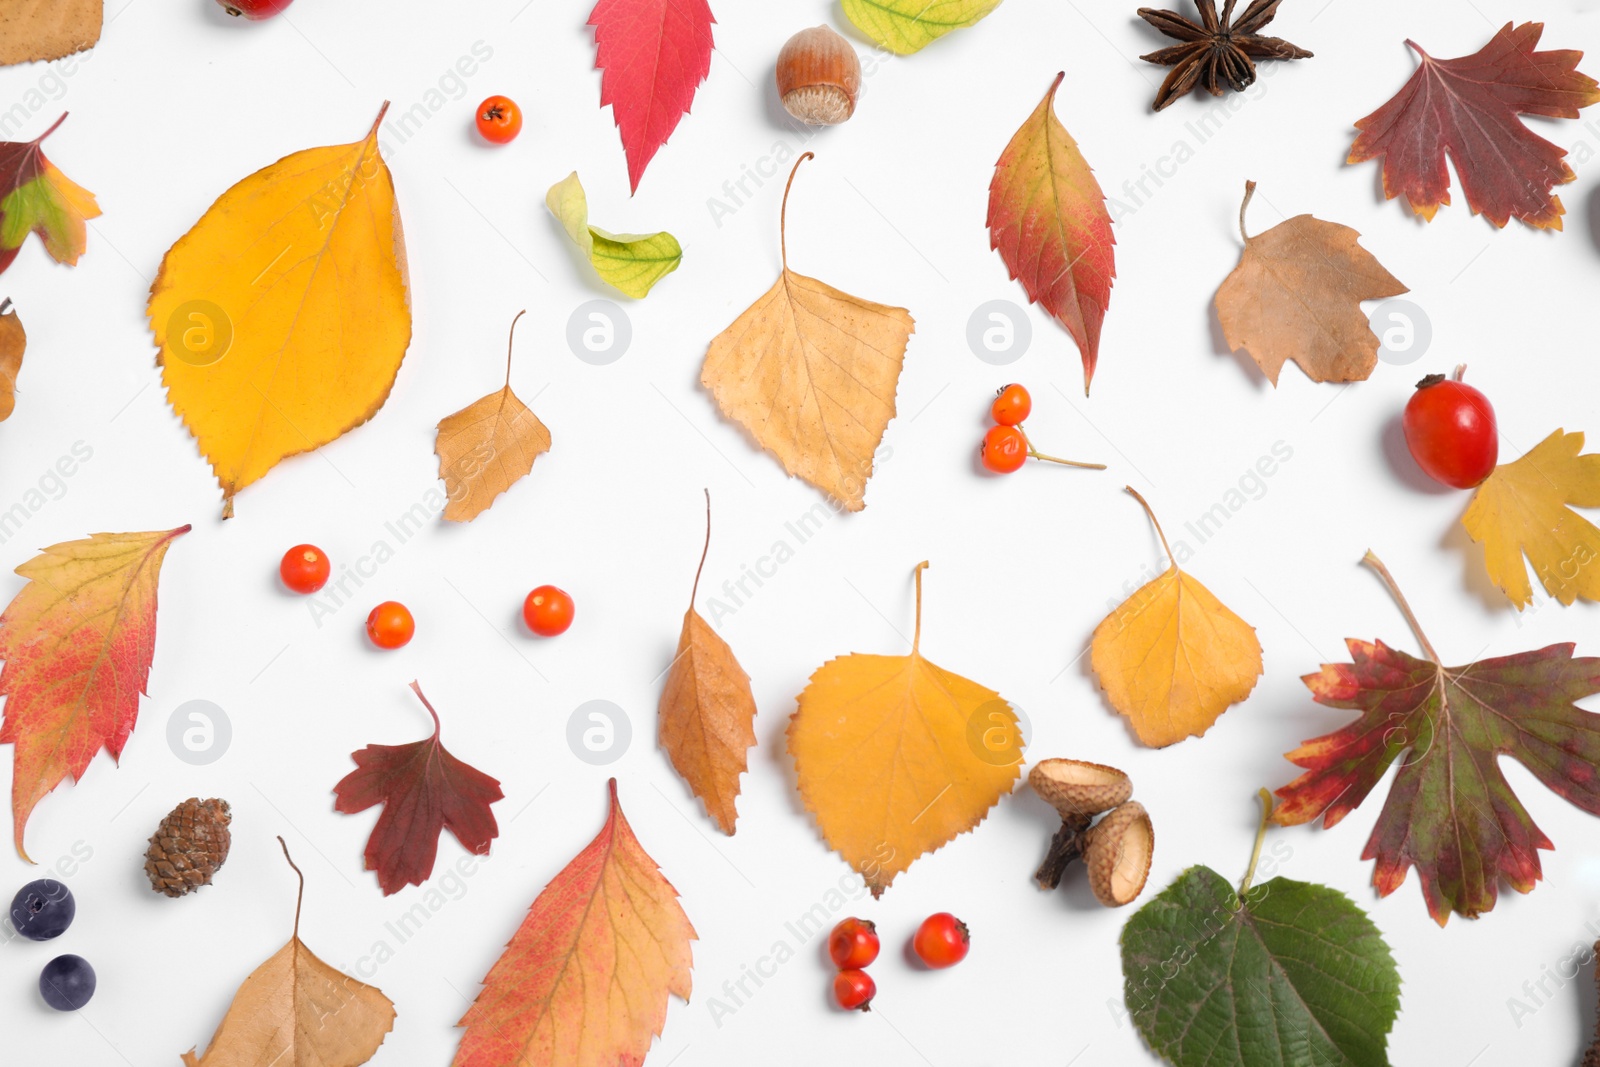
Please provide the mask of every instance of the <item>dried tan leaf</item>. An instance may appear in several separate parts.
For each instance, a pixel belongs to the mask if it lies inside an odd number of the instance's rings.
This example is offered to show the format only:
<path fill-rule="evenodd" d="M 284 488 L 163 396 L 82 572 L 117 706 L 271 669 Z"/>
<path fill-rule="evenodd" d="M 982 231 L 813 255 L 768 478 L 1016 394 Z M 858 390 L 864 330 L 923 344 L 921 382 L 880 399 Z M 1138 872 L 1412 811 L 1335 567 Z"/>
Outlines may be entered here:
<path fill-rule="evenodd" d="M 693 607 L 701 570 L 697 570 L 690 609 L 686 612 L 678 646 L 659 704 L 659 742 L 675 768 L 705 805 L 708 815 L 725 834 L 734 835 L 737 815 L 735 802 L 740 790 L 740 777 L 748 768 L 747 751 L 757 743 L 752 722 L 757 711 L 749 679 L 729 646 Z M 706 547 L 699 566 L 702 571 L 710 542 L 710 510 L 708 493 Z"/>
<path fill-rule="evenodd" d="M 0 65 L 57 59 L 95 46 L 101 35 L 104 17 L 104 0 L 0 0 Z"/>
<path fill-rule="evenodd" d="M 8 419 L 14 411 L 16 382 L 26 347 L 26 333 L 18 315 L 8 299 L 0 303 L 0 421 Z"/>
<path fill-rule="evenodd" d="M 1219 288 L 1215 300 L 1218 317 L 1231 350 L 1246 349 L 1275 386 L 1284 362 L 1292 360 L 1315 382 L 1366 380 L 1376 367 L 1379 343 L 1359 302 L 1397 296 L 1409 290 L 1358 243 L 1358 230 L 1305 215 L 1296 216 L 1252 238 L 1244 233 L 1244 213 L 1256 185 L 1249 181 L 1239 220 L 1245 246 L 1239 264 Z"/>
<path fill-rule="evenodd" d="M 712 342 L 702 369 L 702 381 L 726 416 L 739 423 L 794 476 L 798 476 L 840 501 L 849 511 L 861 511 L 875 455 L 889 421 L 894 417 L 897 383 L 914 321 L 906 309 L 868 302 L 788 269 L 784 238 L 783 270 L 775 285 Z M 786 186 L 780 232 L 782 240 L 788 193 Z M 807 152 L 796 161 L 795 169 L 814 154 Z"/>
<path fill-rule="evenodd" d="M 537 456 L 550 450 L 552 442 L 550 431 L 512 391 L 509 384 L 511 351 L 508 343 L 506 386 L 484 397 L 439 422 L 435 449 L 440 461 L 439 473 L 446 486 L 448 502 L 443 514 L 446 520 L 469 522 L 491 506 L 497 497 L 530 472 Z M 525 312 L 520 312 L 512 324 L 513 329 Z"/>

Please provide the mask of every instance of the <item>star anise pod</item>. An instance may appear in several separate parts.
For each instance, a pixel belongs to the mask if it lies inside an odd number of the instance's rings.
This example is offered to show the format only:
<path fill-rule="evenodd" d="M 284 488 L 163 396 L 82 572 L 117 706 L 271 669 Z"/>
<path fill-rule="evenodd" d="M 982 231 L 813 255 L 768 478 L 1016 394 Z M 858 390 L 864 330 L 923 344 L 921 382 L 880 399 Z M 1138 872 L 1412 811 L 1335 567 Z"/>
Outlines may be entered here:
<path fill-rule="evenodd" d="M 1154 108 L 1157 112 L 1200 85 L 1214 96 L 1222 96 L 1225 86 L 1241 92 L 1256 80 L 1255 58 L 1297 59 L 1310 57 L 1314 54 L 1280 38 L 1258 35 L 1258 31 L 1272 21 L 1282 0 L 1253 0 L 1237 20 L 1232 19 L 1236 0 L 1227 0 L 1219 20 L 1214 0 L 1194 0 L 1202 21 L 1198 24 L 1173 11 L 1141 7 L 1136 13 L 1167 36 L 1182 43 L 1140 57 L 1145 61 L 1173 67 L 1155 97 Z"/>

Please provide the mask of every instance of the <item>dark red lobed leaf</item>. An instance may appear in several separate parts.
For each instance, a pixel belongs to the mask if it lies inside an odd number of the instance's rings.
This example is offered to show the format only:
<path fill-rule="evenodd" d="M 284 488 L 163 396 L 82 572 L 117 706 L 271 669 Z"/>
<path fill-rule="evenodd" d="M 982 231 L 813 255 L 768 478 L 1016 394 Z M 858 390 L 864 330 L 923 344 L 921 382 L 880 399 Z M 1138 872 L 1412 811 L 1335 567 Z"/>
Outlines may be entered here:
<path fill-rule="evenodd" d="M 440 743 L 440 723 L 437 715 L 414 682 L 412 686 L 433 717 L 436 729 L 430 738 L 402 745 L 370 745 L 351 754 L 358 767 L 335 785 L 336 810 L 350 815 L 381 804 L 383 808 L 365 850 L 365 868 L 376 871 L 385 897 L 409 885 L 420 885 L 432 875 L 440 832 L 448 828 L 466 850 L 477 855 L 486 855 L 499 832 L 490 805 L 504 797 L 497 780 L 452 756 Z"/>
<path fill-rule="evenodd" d="M 1273 819 L 1286 826 L 1321 818 L 1330 828 L 1361 803 L 1398 759 L 1399 769 L 1362 858 L 1377 860 L 1374 881 L 1380 895 L 1390 894 L 1416 866 L 1430 913 L 1442 926 L 1452 911 L 1471 918 L 1494 908 L 1500 878 L 1526 893 L 1542 875 L 1536 850 L 1553 848 L 1500 773 L 1499 756 L 1515 757 L 1546 786 L 1588 813 L 1600 815 L 1600 715 L 1579 709 L 1575 702 L 1600 691 L 1600 658 L 1574 658 L 1571 643 L 1446 669 L 1382 644 L 1350 640 L 1351 663 L 1331 665 L 1303 678 L 1319 704 L 1361 712 L 1356 720 L 1287 754 L 1305 773 L 1277 793 L 1283 800 Z"/>
<path fill-rule="evenodd" d="M 1600 84 L 1575 70 L 1584 53 L 1574 50 L 1535 51 L 1544 26 L 1539 23 L 1507 24 L 1477 54 L 1437 61 L 1409 42 L 1420 57 L 1419 67 L 1395 97 L 1355 125 L 1360 131 L 1347 160 L 1354 164 L 1381 157 L 1383 185 L 1389 199 L 1403 194 L 1417 213 L 1431 220 L 1439 206 L 1451 204 L 1446 154 L 1453 160 L 1470 208 L 1502 228 L 1512 216 L 1534 227 L 1561 229 L 1564 209 L 1552 190 L 1576 177 L 1565 161 L 1565 150 L 1528 130 L 1519 115 L 1577 118 L 1580 109 L 1600 100 Z"/>

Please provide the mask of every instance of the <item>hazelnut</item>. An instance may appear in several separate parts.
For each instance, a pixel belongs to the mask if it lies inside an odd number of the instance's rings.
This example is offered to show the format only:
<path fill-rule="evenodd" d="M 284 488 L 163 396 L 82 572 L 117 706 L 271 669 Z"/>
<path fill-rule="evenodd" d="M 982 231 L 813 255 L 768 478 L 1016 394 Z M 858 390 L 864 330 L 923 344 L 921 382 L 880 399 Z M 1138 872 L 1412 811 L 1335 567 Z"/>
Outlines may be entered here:
<path fill-rule="evenodd" d="M 776 65 L 776 78 L 783 105 L 792 116 L 810 125 L 836 125 L 850 118 L 854 111 L 860 87 L 861 69 L 856 52 L 844 38 L 827 26 L 820 25 L 799 32 L 789 39 L 781 51 Z"/>
<path fill-rule="evenodd" d="M 1124 906 L 1137 898 L 1145 887 L 1152 861 L 1154 836 L 1151 821 L 1145 808 L 1135 800 L 1119 806 L 1086 833 L 1084 854 L 1092 890 L 1101 904 L 1110 907 Z"/>

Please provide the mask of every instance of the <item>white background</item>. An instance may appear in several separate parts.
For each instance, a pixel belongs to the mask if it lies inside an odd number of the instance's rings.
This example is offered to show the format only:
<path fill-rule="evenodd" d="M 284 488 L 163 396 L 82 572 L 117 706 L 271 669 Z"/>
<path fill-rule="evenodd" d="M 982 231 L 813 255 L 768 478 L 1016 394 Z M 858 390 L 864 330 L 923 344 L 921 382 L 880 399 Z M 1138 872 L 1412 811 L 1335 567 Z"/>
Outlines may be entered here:
<path fill-rule="evenodd" d="M 847 905 L 878 923 L 887 943 L 871 1016 L 832 1012 L 820 942 L 807 944 L 731 1016 L 714 1020 L 711 1003 L 847 873 L 800 808 L 782 738 L 796 696 L 815 667 L 846 651 L 904 652 L 912 621 L 911 565 L 928 557 L 924 652 L 1002 692 L 1032 719 L 1031 757 L 1076 756 L 1125 767 L 1158 827 L 1152 892 L 1194 863 L 1241 875 L 1256 821 L 1255 790 L 1293 776 L 1281 753 L 1347 719 L 1312 703 L 1298 676 L 1342 655 L 1346 635 L 1417 648 L 1394 604 L 1357 561 L 1369 546 L 1387 559 L 1444 655 L 1458 661 L 1566 641 L 1600 653 L 1593 605 L 1515 613 L 1480 577 L 1480 560 L 1454 524 L 1466 498 L 1423 485 L 1397 445 L 1396 418 L 1416 378 L 1463 362 L 1497 405 L 1507 459 L 1558 428 L 1600 430 L 1592 312 L 1600 265 L 1599 122 L 1535 123 L 1578 155 L 1564 234 L 1493 228 L 1458 201 L 1426 226 L 1380 195 L 1375 165 L 1344 167 L 1354 120 L 1384 102 L 1414 69 L 1407 36 L 1443 58 L 1476 50 L 1507 19 L 1546 18 L 1546 45 L 1600 50 L 1600 17 L 1574 2 L 1288 0 L 1273 29 L 1318 55 L 1274 70 L 1205 144 L 1184 127 L 1214 105 L 1208 97 L 1149 112 L 1162 72 L 1135 58 L 1165 43 L 1122 3 L 1008 0 L 988 19 L 909 58 L 872 61 L 857 117 L 814 138 L 790 208 L 792 265 L 857 295 L 910 308 L 918 323 L 866 512 L 829 523 L 720 627 L 753 678 L 760 711 L 736 838 L 719 836 L 653 744 L 657 678 L 671 657 L 702 537 L 702 486 L 717 514 L 700 607 L 821 498 L 751 446 L 697 385 L 705 346 L 776 276 L 778 180 L 718 224 L 707 205 L 727 181 L 802 143 L 775 103 L 773 60 L 792 31 L 840 16 L 825 0 L 721 0 L 710 79 L 630 200 L 619 138 L 599 99 L 587 0 L 351 4 L 304 0 L 271 24 L 230 22 L 206 0 L 116 2 L 100 45 L 59 83 L 41 64 L 0 70 L 0 109 L 45 92 L 24 138 L 71 110 L 48 153 L 104 207 L 77 269 L 54 266 L 33 240 L 2 280 L 31 334 L 16 414 L 0 428 L 0 509 L 20 499 L 77 440 L 94 455 L 0 552 L 6 572 L 43 546 L 91 533 L 196 526 L 168 555 L 150 694 L 119 768 L 105 756 L 37 807 L 27 842 L 41 869 L 0 857 L 4 894 L 76 849 L 77 924 L 55 944 L 0 943 L 0 1004 L 7 1063 L 166 1064 L 210 1038 L 242 978 L 289 937 L 295 885 L 273 838 L 282 833 L 308 876 L 302 936 L 327 961 L 350 970 L 383 939 L 397 951 L 370 979 L 397 1003 L 398 1023 L 374 1064 L 445 1064 L 459 1039 L 452 1027 L 537 892 L 599 829 L 610 773 L 640 839 L 678 889 L 696 928 L 693 1003 L 673 1003 L 651 1063 L 1131 1064 L 1150 1059 L 1119 1007 L 1118 931 L 1130 913 L 1099 909 L 1080 881 L 1049 895 L 1030 883 L 1054 818 L 1026 789 L 1003 801 L 978 831 L 915 863 L 880 900 Z M 481 40 L 494 55 L 403 145 L 388 145 L 409 246 L 416 336 L 390 399 L 371 424 L 249 487 L 224 525 L 218 489 L 161 391 L 142 308 L 163 253 L 227 186 L 292 151 L 361 137 L 382 100 L 419 104 Z M 1370 911 L 1394 950 L 1405 983 L 1393 1061 L 1441 1065 L 1573 1062 L 1594 1016 L 1588 975 L 1523 994 L 1600 926 L 1600 826 L 1507 762 L 1507 774 L 1556 848 L 1531 899 L 1509 893 L 1488 917 L 1435 926 L 1412 879 L 1379 902 L 1360 854 L 1387 784 L 1338 828 L 1274 831 L 1278 873 L 1337 886 Z M 1235 215 L 1245 178 L 1260 181 L 1252 229 L 1304 211 L 1354 226 L 1432 320 L 1432 351 L 1349 388 L 1313 384 L 1289 366 L 1277 391 L 1220 345 L 1209 301 L 1239 254 Z M 1118 274 L 1091 400 L 1067 334 L 1032 309 L 1033 347 L 1007 369 L 980 363 L 965 341 L 968 316 L 984 300 L 1023 298 L 988 245 L 984 209 L 994 159 L 1061 69 L 1059 113 L 1110 193 L 1136 209 L 1117 223 Z M 1079 654 L 1108 604 L 1157 564 L 1159 547 L 1124 482 L 1145 491 L 1172 534 L 1198 548 L 1189 569 L 1260 631 L 1266 676 L 1207 736 L 1160 751 L 1142 750 L 1103 701 Z M 404 685 L 417 677 L 442 713 L 451 750 L 505 783 L 494 852 L 403 946 L 385 932 L 424 892 L 383 898 L 360 856 L 375 815 L 335 815 L 330 794 L 357 747 L 424 737 L 428 719 Z M 555 435 L 533 473 L 468 528 L 431 524 L 323 625 L 275 582 L 277 556 L 304 540 L 353 565 L 435 484 L 434 423 L 500 384 L 507 323 L 525 306 L 513 383 Z M 577 168 L 598 226 L 679 236 L 685 263 L 643 303 L 614 297 L 580 263 L 541 203 L 547 187 Z M 233 854 L 214 886 L 178 902 L 150 893 L 141 868 L 146 838 L 169 807 L 190 795 L 226 797 L 235 809 Z M 973 462 L 989 395 L 1012 378 L 1034 391 L 1033 435 L 1045 450 L 1110 462 L 1103 475 L 1034 466 L 1006 480 L 984 477 Z M 580 363 L 564 342 L 568 315 L 596 296 L 626 302 L 635 342 L 612 366 Z M 628 710 L 634 743 L 610 768 L 580 763 L 564 741 L 571 710 L 600 697 Z M 196 769 L 168 750 L 167 717 L 197 697 L 225 708 L 234 738 L 223 759 Z M 923 915 L 948 908 L 973 928 L 971 958 L 945 974 L 915 972 L 899 950 Z M 78 1015 L 52 1014 L 35 993 L 36 973 L 57 951 L 84 954 L 99 971 L 99 995 Z M 1182 533 L 1281 440 L 1294 457 L 1204 546 Z M 576 595 L 578 624 L 560 640 L 536 641 L 516 621 L 524 592 L 548 580 Z M 361 628 L 369 606 L 390 597 L 413 607 L 419 636 L 399 654 L 370 651 Z M 502 91 L 529 114 L 519 141 L 490 150 L 469 132 L 475 101 Z M 1194 155 L 1137 205 L 1121 189 L 1184 140 Z M 463 854 L 446 839 L 439 872 Z M 1508 997 L 1538 1010 L 1516 1022 Z"/>

